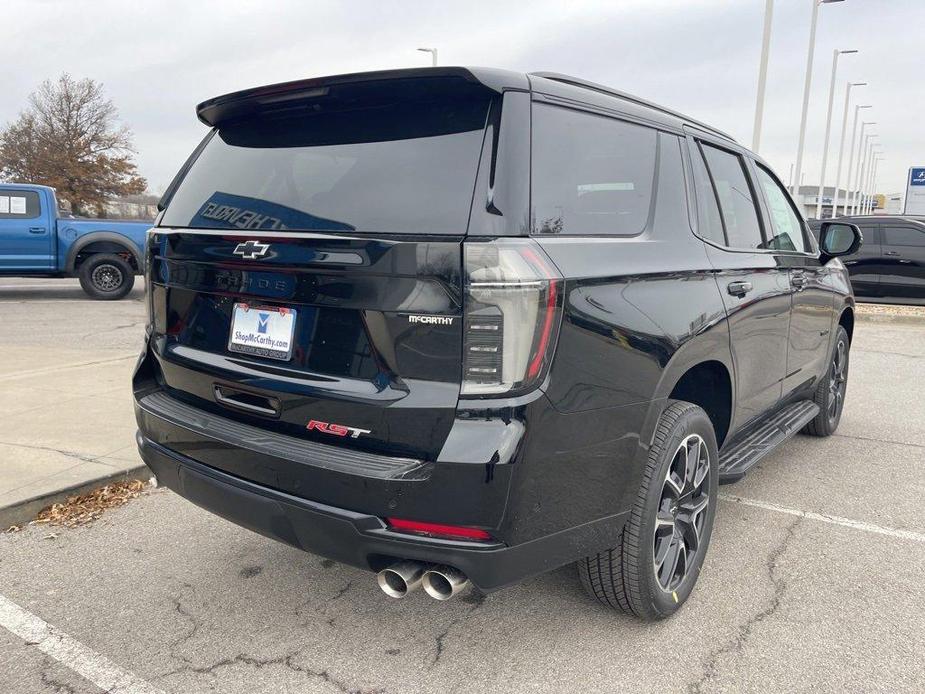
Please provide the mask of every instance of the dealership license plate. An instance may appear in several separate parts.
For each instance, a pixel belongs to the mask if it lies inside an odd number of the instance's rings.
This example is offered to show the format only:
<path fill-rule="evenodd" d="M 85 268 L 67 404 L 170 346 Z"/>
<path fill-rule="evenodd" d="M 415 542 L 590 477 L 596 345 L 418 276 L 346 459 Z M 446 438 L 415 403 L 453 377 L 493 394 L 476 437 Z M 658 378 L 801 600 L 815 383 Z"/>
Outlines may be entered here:
<path fill-rule="evenodd" d="M 290 360 L 292 353 L 296 311 L 288 308 L 253 306 L 242 303 L 234 304 L 228 348 L 231 351 L 280 360 Z"/>

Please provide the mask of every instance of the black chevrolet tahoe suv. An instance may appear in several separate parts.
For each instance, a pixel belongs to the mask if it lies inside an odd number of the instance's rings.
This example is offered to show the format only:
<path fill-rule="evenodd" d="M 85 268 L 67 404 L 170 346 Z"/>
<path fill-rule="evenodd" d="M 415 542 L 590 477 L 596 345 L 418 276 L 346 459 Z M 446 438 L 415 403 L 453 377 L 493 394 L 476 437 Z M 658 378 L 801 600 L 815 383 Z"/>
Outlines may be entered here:
<path fill-rule="evenodd" d="M 755 155 L 709 126 L 623 93 L 563 75 L 449 67 L 363 73 L 290 82 L 228 94 L 200 104 L 197 116 L 212 129 L 168 188 L 147 245 L 148 336 L 133 379 L 140 453 L 161 484 L 222 517 L 302 549 L 374 572 L 385 593 L 398 598 L 421 586 L 433 598 L 448 599 L 470 585 L 485 593 L 575 561 L 582 584 L 600 602 L 650 620 L 670 615 L 686 601 L 698 577 L 711 536 L 719 482 L 734 481 L 794 432 L 829 435 L 840 423 L 855 307 L 847 274 L 837 256 L 855 252 L 861 240 L 857 227 L 829 222 L 818 245 L 775 174 Z"/>

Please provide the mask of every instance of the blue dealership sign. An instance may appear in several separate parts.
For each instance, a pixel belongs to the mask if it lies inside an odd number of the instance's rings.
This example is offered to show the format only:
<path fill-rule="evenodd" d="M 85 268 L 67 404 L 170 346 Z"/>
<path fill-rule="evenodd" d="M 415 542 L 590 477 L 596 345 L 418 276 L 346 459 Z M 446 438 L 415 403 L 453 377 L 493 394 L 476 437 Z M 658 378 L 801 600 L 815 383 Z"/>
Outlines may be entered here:
<path fill-rule="evenodd" d="M 925 186 L 925 168 L 912 168 L 910 174 L 910 185 L 915 186 Z"/>

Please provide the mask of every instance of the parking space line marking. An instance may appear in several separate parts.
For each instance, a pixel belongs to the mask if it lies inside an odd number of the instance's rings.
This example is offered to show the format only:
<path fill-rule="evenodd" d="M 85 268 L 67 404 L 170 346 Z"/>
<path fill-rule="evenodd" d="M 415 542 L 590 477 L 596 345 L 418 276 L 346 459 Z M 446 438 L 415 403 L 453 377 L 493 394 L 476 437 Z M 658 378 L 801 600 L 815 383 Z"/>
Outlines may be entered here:
<path fill-rule="evenodd" d="M 719 494 L 720 499 L 744 505 L 796 516 L 858 530 L 919 542 L 925 543 L 925 534 L 912 531 L 890 528 L 856 520 L 835 516 L 794 509 L 768 502 L 725 494 Z"/>
<path fill-rule="evenodd" d="M 120 667 L 106 657 L 92 650 L 0 594 L 0 626 L 32 645 L 109 694 L 164 694 L 160 690 Z"/>
<path fill-rule="evenodd" d="M 0 290 L 9 289 L 23 290 L 24 289 L 78 289 L 80 285 L 71 283 L 66 284 L 62 283 L 63 284 L 24 284 L 0 285 Z"/>

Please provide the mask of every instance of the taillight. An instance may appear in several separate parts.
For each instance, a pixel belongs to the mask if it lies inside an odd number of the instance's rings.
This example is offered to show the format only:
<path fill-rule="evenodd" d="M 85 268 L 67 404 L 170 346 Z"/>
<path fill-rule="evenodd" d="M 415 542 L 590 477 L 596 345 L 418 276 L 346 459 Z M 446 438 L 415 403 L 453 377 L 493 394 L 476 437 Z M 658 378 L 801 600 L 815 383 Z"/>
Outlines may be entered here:
<path fill-rule="evenodd" d="M 153 261 L 153 245 L 155 242 L 156 228 L 152 227 L 146 231 L 143 258 L 144 267 L 141 268 L 145 281 L 145 299 L 147 314 L 146 331 L 153 331 L 154 314 L 153 305 L 152 276 L 151 269 Z"/>
<path fill-rule="evenodd" d="M 538 244 L 528 239 L 501 239 L 492 241 L 463 243 L 466 281 L 462 394 L 470 396 L 493 396 L 518 394 L 536 387 L 545 376 L 554 350 L 562 304 L 562 278 Z"/>

